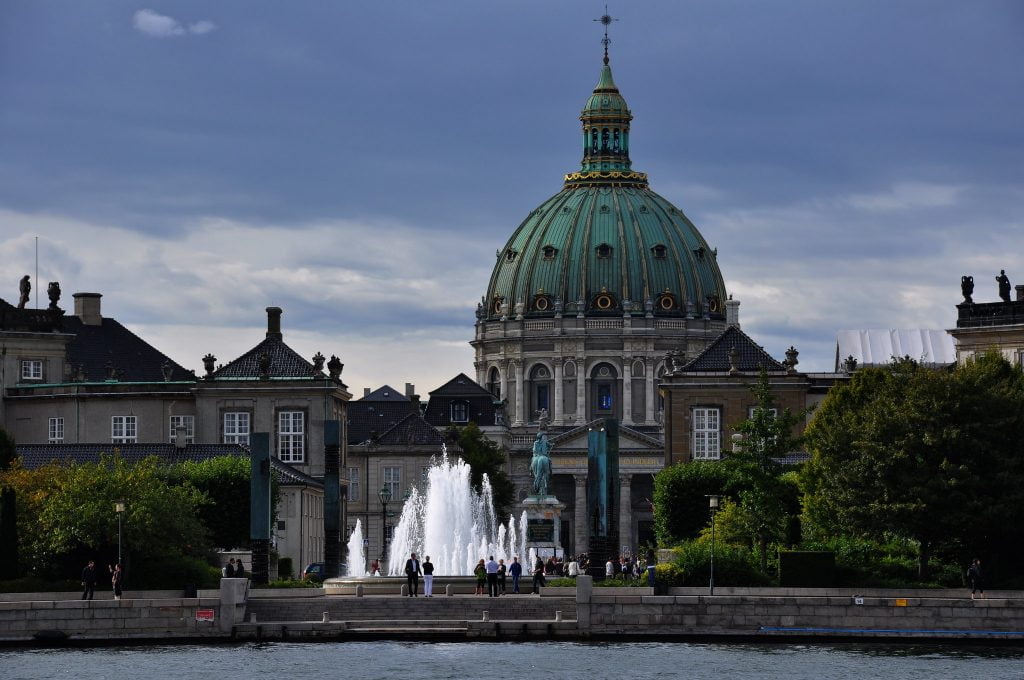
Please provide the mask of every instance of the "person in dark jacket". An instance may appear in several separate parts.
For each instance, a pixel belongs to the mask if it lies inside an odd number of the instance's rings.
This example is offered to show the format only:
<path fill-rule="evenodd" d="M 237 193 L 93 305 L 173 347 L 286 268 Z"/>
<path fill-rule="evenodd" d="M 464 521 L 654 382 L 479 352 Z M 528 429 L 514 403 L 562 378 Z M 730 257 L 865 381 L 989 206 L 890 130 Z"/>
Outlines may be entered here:
<path fill-rule="evenodd" d="M 546 586 L 545 573 L 545 564 L 542 558 L 538 557 L 534 567 L 533 581 L 532 588 L 532 592 L 538 594 L 540 593 L 540 588 Z"/>
<path fill-rule="evenodd" d="M 971 598 L 975 599 L 976 592 L 980 592 L 980 598 L 985 599 L 983 577 L 980 559 L 975 558 L 968 569 L 967 574 L 969 582 L 971 586 Z"/>
<path fill-rule="evenodd" d="M 430 561 L 430 557 L 426 556 L 421 566 L 424 580 L 424 596 L 429 598 L 432 597 L 434 565 Z"/>
<path fill-rule="evenodd" d="M 519 583 L 522 572 L 522 566 L 519 562 L 517 556 L 513 556 L 513 561 L 509 568 L 509 573 L 512 579 L 512 591 L 515 595 L 519 593 Z"/>
<path fill-rule="evenodd" d="M 121 564 L 119 563 L 113 566 L 108 566 L 112 575 L 111 580 L 114 597 L 115 600 L 120 600 L 122 596 L 123 574 L 123 570 Z"/>
<path fill-rule="evenodd" d="M 418 591 L 419 577 L 422 573 L 420 562 L 417 558 L 415 553 L 413 552 L 405 565 L 405 573 L 407 577 L 409 596 L 414 597 L 418 596 Z"/>
<path fill-rule="evenodd" d="M 91 559 L 83 570 L 81 579 L 83 588 L 82 600 L 92 600 L 93 598 L 96 581 L 96 577 L 95 562 Z"/>
<path fill-rule="evenodd" d="M 240 557 L 235 564 L 235 578 L 245 578 L 246 576 L 245 570 L 242 561 Z"/>

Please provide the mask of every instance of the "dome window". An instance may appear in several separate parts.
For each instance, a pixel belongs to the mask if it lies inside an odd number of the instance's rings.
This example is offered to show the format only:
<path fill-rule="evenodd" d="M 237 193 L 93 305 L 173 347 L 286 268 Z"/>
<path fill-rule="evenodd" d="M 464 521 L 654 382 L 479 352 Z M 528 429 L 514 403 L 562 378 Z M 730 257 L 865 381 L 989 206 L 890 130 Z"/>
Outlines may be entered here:
<path fill-rule="evenodd" d="M 671 311 L 677 308 L 677 304 L 673 295 L 666 291 L 659 296 L 657 302 L 657 308 L 661 311 Z"/>
<path fill-rule="evenodd" d="M 602 204 L 599 209 L 600 213 L 605 214 L 611 213 L 610 212 L 610 208 L 607 204 Z"/>
<path fill-rule="evenodd" d="M 703 259 L 706 253 L 706 249 L 702 246 L 692 250 L 696 255 L 698 259 Z"/>
<path fill-rule="evenodd" d="M 660 259 L 665 259 L 667 255 L 667 249 L 665 245 L 661 244 L 656 244 L 658 245 L 653 246 L 651 250 L 655 258 Z"/>
<path fill-rule="evenodd" d="M 596 249 L 596 253 L 598 258 L 610 258 L 612 255 L 612 248 L 608 243 L 603 243 L 598 245 Z"/>
<path fill-rule="evenodd" d="M 564 206 L 562 209 L 562 213 L 567 214 L 570 212 L 570 208 L 568 206 Z"/>
<path fill-rule="evenodd" d="M 505 302 L 504 298 L 500 296 L 496 296 L 493 300 L 492 305 L 492 310 L 494 314 L 501 314 L 503 311 L 503 307 Z"/>
<path fill-rule="evenodd" d="M 534 297 L 533 306 L 533 311 L 546 312 L 552 309 L 552 303 L 550 297 L 545 294 L 539 294 Z"/>
<path fill-rule="evenodd" d="M 543 259 L 554 259 L 558 251 L 558 249 L 551 245 L 545 245 L 542 249 Z"/>
<path fill-rule="evenodd" d="M 639 212 L 644 214 L 649 213 L 649 208 L 645 205 L 641 205 L 639 209 Z"/>
<path fill-rule="evenodd" d="M 511 248 L 506 251 L 505 256 L 506 260 L 510 262 L 515 260 L 518 252 Z"/>
<path fill-rule="evenodd" d="M 600 310 L 605 311 L 613 309 L 615 306 L 615 300 L 613 296 L 602 289 L 602 292 L 594 298 L 594 307 Z"/>

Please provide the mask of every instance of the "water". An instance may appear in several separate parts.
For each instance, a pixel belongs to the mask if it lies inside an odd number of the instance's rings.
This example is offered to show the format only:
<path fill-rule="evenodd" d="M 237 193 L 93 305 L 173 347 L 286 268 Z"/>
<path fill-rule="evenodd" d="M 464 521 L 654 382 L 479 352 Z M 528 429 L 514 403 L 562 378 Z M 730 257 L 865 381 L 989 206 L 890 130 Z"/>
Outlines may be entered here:
<path fill-rule="evenodd" d="M 347 544 L 348 566 L 348 577 L 363 577 L 367 576 L 365 552 L 361 520 L 357 519 L 356 524 Z"/>
<path fill-rule="evenodd" d="M 554 677 L 560 680 L 620 678 L 722 678 L 808 680 L 886 679 L 919 680 L 980 678 L 995 680 L 1024 677 L 1024 648 L 895 644 L 772 645 L 673 643 L 451 643 L 349 642 L 345 643 L 277 643 L 224 646 L 179 646 L 41 650 L 29 649 L 0 649 L 0 676 L 7 680 L 48 680 L 65 677 L 80 680 L 123 680 L 127 678 L 314 678 L 349 677 L 342 669 L 364 669 L 357 677 L 481 679 Z"/>
<path fill-rule="evenodd" d="M 392 576 L 403 576 L 406 558 L 414 551 L 422 559 L 428 555 L 435 567 L 434 575 L 471 575 L 478 561 L 493 555 L 495 560 L 503 560 L 508 564 L 523 544 L 517 538 L 514 518 L 510 517 L 507 525 L 499 524 L 494 512 L 490 482 L 484 475 L 480 494 L 474 492 L 470 482 L 470 467 L 461 460 L 450 461 L 444 448 L 441 457 L 428 469 L 426 490 L 422 494 L 414 487 L 404 505 L 400 520 L 395 529 L 389 550 L 388 573 Z M 525 513 L 521 526 L 525 529 Z"/>

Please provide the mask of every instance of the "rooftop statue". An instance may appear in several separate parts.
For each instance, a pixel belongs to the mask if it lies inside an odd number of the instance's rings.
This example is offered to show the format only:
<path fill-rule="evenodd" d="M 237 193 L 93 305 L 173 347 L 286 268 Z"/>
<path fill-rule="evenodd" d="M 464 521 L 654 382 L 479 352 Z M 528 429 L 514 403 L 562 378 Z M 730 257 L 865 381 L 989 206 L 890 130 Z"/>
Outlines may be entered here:
<path fill-rule="evenodd" d="M 998 283 L 999 296 L 1003 302 L 1010 302 L 1010 282 L 1004 271 L 1006 270 L 1001 270 L 1000 275 L 995 278 Z"/>
<path fill-rule="evenodd" d="M 964 303 L 973 303 L 972 294 L 973 296 L 974 285 L 973 276 L 966 275 L 961 277 L 961 288 L 964 299 Z"/>
<path fill-rule="evenodd" d="M 59 282 L 50 282 L 47 291 L 50 302 L 48 309 L 52 310 L 56 310 L 60 309 L 58 305 L 61 295 L 61 291 Z"/>
<path fill-rule="evenodd" d="M 29 275 L 24 275 L 20 281 L 19 286 L 20 298 L 17 306 L 20 310 L 25 308 L 29 300 L 31 288 L 30 277 Z"/>

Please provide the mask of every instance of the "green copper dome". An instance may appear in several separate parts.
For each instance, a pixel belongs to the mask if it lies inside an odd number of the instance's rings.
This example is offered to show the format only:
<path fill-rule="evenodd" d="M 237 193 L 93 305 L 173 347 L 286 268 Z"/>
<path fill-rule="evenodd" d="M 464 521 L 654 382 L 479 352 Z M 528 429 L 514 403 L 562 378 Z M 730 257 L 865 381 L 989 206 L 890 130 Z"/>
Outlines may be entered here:
<path fill-rule="evenodd" d="M 583 157 L 581 171 L 566 175 L 564 188 L 530 213 L 497 255 L 497 261 L 478 315 L 483 319 L 569 315 L 597 316 L 633 314 L 687 318 L 724 319 L 726 291 L 715 255 L 692 222 L 681 211 L 648 187 L 646 174 L 632 171 L 629 155 L 629 126 L 632 116 L 613 79 L 610 65 L 604 64 L 598 84 L 579 117 L 583 125 Z"/>

